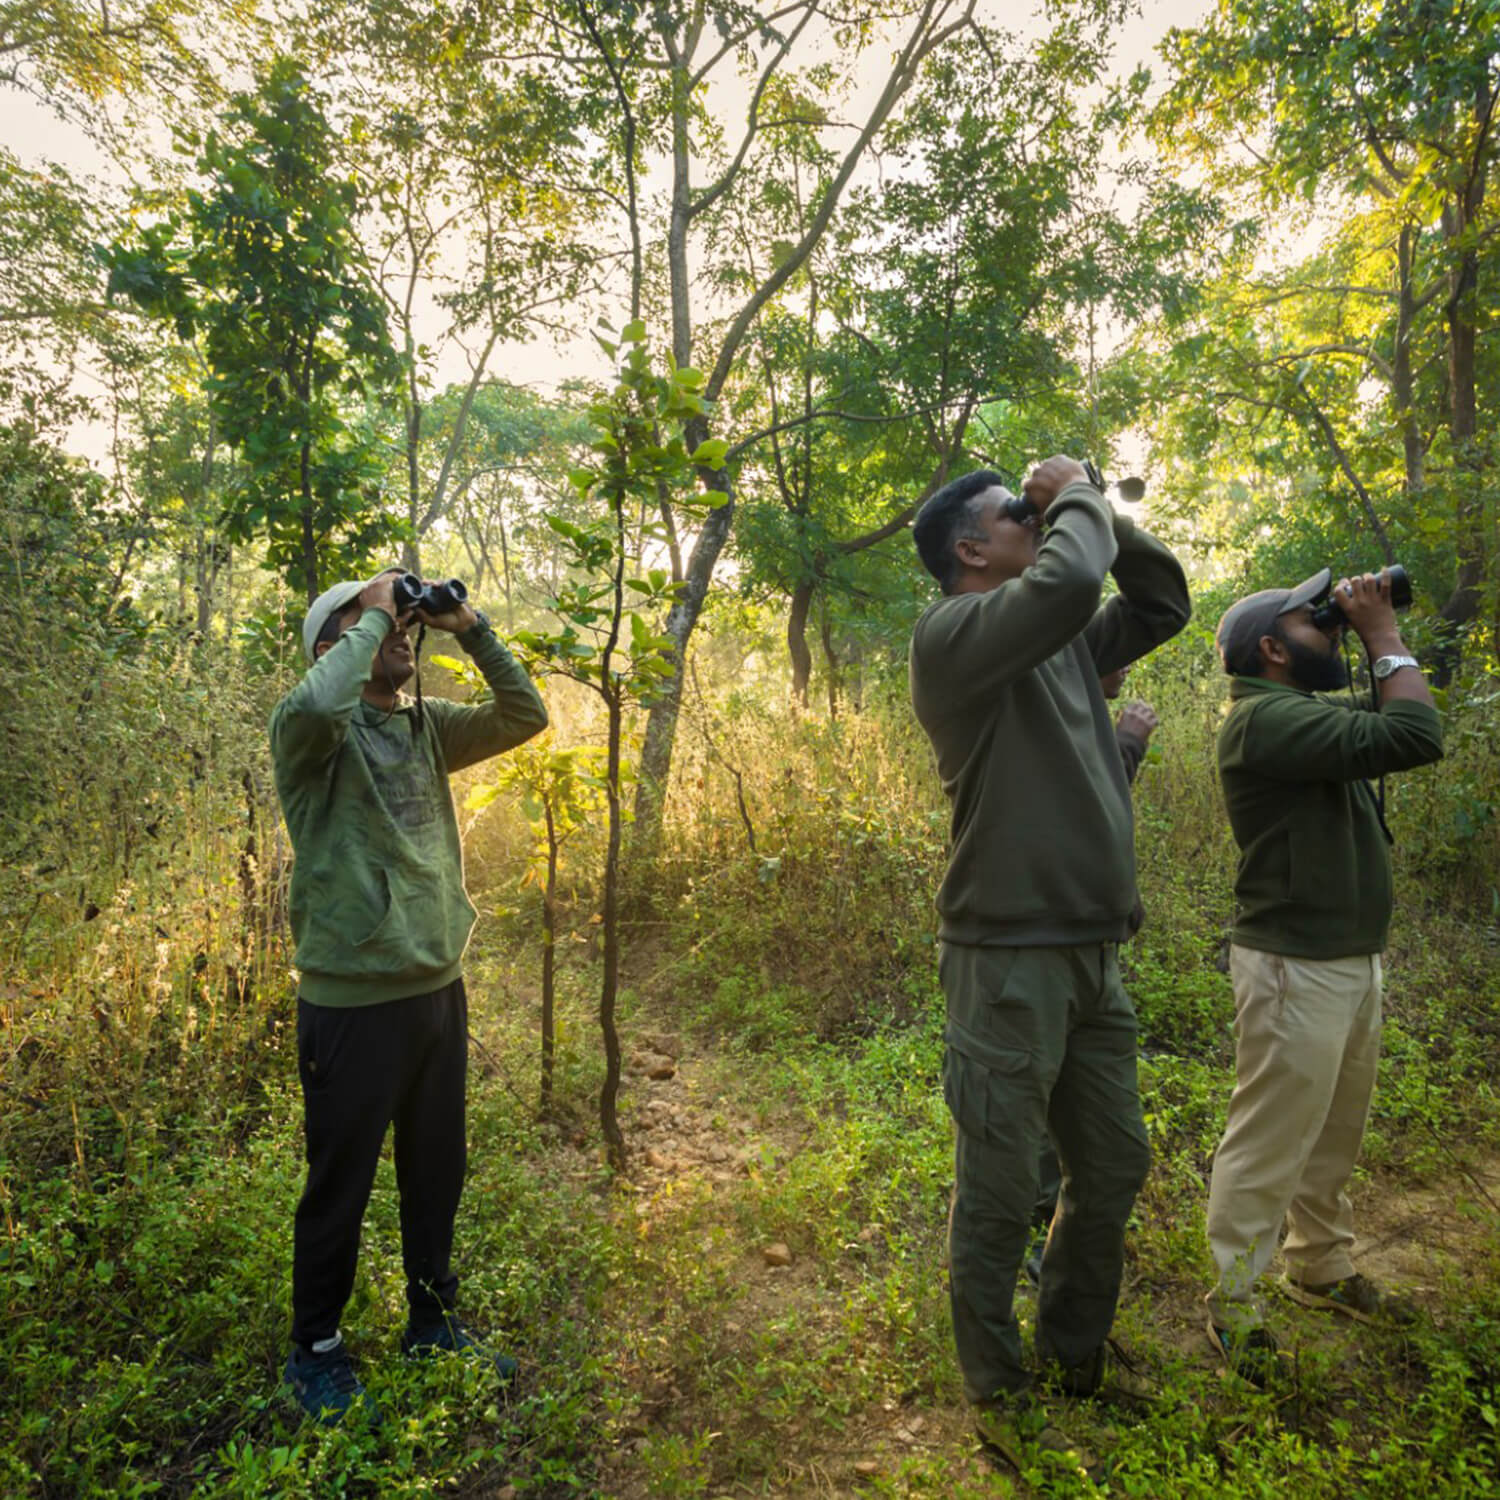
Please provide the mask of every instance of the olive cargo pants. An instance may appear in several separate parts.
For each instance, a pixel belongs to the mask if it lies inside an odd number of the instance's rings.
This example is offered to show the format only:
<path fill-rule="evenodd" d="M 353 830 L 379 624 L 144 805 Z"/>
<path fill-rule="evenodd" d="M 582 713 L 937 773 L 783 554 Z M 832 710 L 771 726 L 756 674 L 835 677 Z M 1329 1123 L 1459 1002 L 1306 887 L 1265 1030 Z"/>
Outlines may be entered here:
<path fill-rule="evenodd" d="M 943 1092 L 957 1128 L 955 1185 L 949 1223 L 950 1292 L 956 1345 L 968 1400 L 981 1402 L 1028 1385 L 1030 1375 L 1013 1309 L 1015 1282 L 1032 1223 L 1041 1142 L 1049 1134 L 1060 1157 L 1064 1181 L 1043 1258 L 1036 1338 L 1038 1359 L 1070 1366 L 1085 1363 L 1103 1343 L 1113 1322 L 1122 1274 L 1125 1225 L 1149 1166 L 1149 1147 L 1136 1084 L 1136 1015 L 1119 977 L 1116 945 L 1112 944 L 1014 948 L 941 945 L 939 971 L 948 1009 Z"/>

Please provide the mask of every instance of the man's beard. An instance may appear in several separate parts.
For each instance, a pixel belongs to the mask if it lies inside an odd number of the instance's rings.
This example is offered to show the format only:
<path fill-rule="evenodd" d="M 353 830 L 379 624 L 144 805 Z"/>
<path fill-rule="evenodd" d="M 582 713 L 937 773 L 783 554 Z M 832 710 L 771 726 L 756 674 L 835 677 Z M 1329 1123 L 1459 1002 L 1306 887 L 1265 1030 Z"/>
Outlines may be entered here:
<path fill-rule="evenodd" d="M 1283 642 L 1290 656 L 1289 670 L 1294 687 L 1310 693 L 1335 691 L 1347 686 L 1349 682 L 1348 668 L 1334 647 L 1323 653 L 1299 641 L 1284 638 Z"/>

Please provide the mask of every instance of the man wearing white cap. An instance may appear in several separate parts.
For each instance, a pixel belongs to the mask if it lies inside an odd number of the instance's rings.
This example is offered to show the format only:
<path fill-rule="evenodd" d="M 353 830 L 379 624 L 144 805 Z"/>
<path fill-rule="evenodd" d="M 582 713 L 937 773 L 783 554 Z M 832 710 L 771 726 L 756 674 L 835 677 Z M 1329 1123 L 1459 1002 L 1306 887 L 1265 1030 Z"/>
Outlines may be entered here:
<path fill-rule="evenodd" d="M 1264 590 L 1235 603 L 1221 619 L 1216 640 L 1231 682 L 1231 705 L 1218 736 L 1218 760 L 1226 807 L 1240 853 L 1230 960 L 1236 1007 L 1236 1085 L 1212 1169 L 1207 1234 L 1219 1277 L 1207 1300 L 1210 1338 L 1235 1373 L 1264 1386 L 1276 1368 L 1277 1350 L 1252 1291 L 1275 1252 L 1284 1219 L 1285 1290 L 1296 1302 L 1363 1320 L 1405 1321 L 1411 1309 L 1354 1270 L 1352 1210 L 1345 1189 L 1357 1159 L 1378 1067 L 1382 980 L 1381 961 L 1392 909 L 1391 865 L 1382 814 L 1367 780 L 1441 758 L 1441 724 L 1422 672 L 1399 637 L 1386 574 L 1339 580 L 1335 623 L 1319 623 L 1314 608 L 1330 594 L 1326 568 L 1293 589 Z M 1371 659 L 1380 708 L 1372 713 L 1314 696 L 1349 682 L 1339 649 L 1344 622 L 1358 634 Z"/>
<path fill-rule="evenodd" d="M 302 632 L 309 672 L 274 708 L 270 728 L 276 785 L 296 855 L 289 904 L 299 973 L 298 1056 L 304 1103 L 308 1178 L 294 1221 L 292 1350 L 284 1375 L 305 1412 L 328 1422 L 359 1406 L 372 1422 L 380 1419 L 353 1369 L 337 1325 L 353 1284 L 361 1224 L 387 1128 L 392 1124 L 409 1316 L 402 1344 L 407 1353 L 484 1352 L 454 1314 L 457 1282 L 448 1262 L 464 1173 L 467 1011 L 461 963 L 475 914 L 464 889 L 461 845 L 448 784 L 449 774 L 518 745 L 547 727 L 547 714 L 533 685 L 482 615 L 465 602 L 444 614 L 418 610 L 398 620 L 392 569 L 371 580 L 338 583 L 312 603 Z M 419 713 L 399 692 L 416 668 L 406 628 L 411 619 L 452 634 L 479 667 L 493 700 L 474 706 L 429 699 Z M 505 1379 L 516 1365 L 504 1355 L 487 1354 Z"/>

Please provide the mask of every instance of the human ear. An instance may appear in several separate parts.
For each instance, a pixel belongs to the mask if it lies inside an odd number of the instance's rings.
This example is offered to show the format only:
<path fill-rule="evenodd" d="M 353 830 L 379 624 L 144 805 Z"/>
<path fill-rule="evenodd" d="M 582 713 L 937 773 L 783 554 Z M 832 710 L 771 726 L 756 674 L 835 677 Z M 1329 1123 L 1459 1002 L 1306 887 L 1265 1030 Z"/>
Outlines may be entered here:
<path fill-rule="evenodd" d="M 1258 650 L 1263 663 L 1279 665 L 1288 665 L 1291 658 L 1285 642 L 1278 636 L 1267 634 L 1261 637 L 1258 643 Z"/>
<path fill-rule="evenodd" d="M 955 553 L 959 561 L 966 566 L 982 568 L 985 564 L 985 560 L 977 542 L 971 538 L 966 537 L 958 539 L 955 545 Z"/>

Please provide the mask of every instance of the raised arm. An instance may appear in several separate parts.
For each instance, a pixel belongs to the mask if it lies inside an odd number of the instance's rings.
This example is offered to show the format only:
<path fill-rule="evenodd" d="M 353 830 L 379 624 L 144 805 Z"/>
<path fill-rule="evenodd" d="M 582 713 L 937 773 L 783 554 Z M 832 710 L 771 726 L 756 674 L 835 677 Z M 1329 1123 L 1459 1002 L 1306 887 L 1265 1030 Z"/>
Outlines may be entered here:
<path fill-rule="evenodd" d="M 270 720 L 272 758 L 278 766 L 294 771 L 307 769 L 330 760 L 343 742 L 352 715 L 371 674 L 373 658 L 395 622 L 382 607 L 367 607 L 358 621 L 315 661 L 301 680 L 277 703 Z"/>
<path fill-rule="evenodd" d="M 1271 779 L 1346 781 L 1366 779 L 1411 768 L 1441 759 L 1443 752 L 1441 722 L 1434 706 L 1406 699 L 1390 699 L 1376 712 L 1354 709 L 1299 693 L 1281 692 L 1259 701 L 1245 718 L 1238 754 L 1241 765 Z"/>
<path fill-rule="evenodd" d="M 924 691 L 955 707 L 983 696 L 1027 673 L 1077 637 L 1096 612 L 1103 579 L 1114 558 L 1116 546 L 1106 502 L 1090 484 L 1083 480 L 1065 486 L 1047 508 L 1049 527 L 1040 544 L 1035 562 L 1019 576 L 985 592 L 948 596 L 933 606 L 918 624 L 912 651 L 920 660 Z"/>
<path fill-rule="evenodd" d="M 1101 676 L 1130 664 L 1182 630 L 1192 614 L 1186 578 L 1180 563 L 1166 546 L 1138 528 L 1129 517 L 1113 512 L 1112 521 L 1118 549 L 1111 571 L 1121 591 L 1102 606 L 1087 626 L 1084 637 Z"/>
<path fill-rule="evenodd" d="M 448 770 L 454 771 L 491 757 L 527 741 L 548 726 L 547 710 L 525 671 L 487 623 L 478 622 L 455 634 L 459 645 L 473 658 L 491 691 L 491 702 L 475 705 L 464 705 L 429 699 L 427 706 L 440 739 Z"/>

